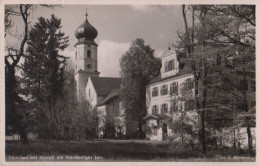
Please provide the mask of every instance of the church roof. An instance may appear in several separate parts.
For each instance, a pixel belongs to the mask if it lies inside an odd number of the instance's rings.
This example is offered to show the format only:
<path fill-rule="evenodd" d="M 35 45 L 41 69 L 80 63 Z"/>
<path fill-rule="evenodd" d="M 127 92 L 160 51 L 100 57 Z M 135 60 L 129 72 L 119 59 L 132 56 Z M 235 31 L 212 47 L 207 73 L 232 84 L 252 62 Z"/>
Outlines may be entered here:
<path fill-rule="evenodd" d="M 77 44 L 81 44 L 83 43 L 90 44 L 94 44 L 96 45 L 95 41 L 93 40 L 97 37 L 98 33 L 96 29 L 90 24 L 87 18 L 88 13 L 87 15 L 86 13 L 86 17 L 85 22 L 78 27 L 75 32 L 75 36 L 78 40 Z"/>
<path fill-rule="evenodd" d="M 112 91 L 116 89 L 119 89 L 121 85 L 121 78 L 104 77 L 91 77 L 91 80 L 93 84 L 95 90 L 97 94 L 97 96 L 106 96 Z"/>
<path fill-rule="evenodd" d="M 97 106 L 100 106 L 105 105 L 111 101 L 111 100 L 120 96 L 120 89 L 116 89 L 112 91 L 106 96 L 106 97 L 97 104 Z"/>

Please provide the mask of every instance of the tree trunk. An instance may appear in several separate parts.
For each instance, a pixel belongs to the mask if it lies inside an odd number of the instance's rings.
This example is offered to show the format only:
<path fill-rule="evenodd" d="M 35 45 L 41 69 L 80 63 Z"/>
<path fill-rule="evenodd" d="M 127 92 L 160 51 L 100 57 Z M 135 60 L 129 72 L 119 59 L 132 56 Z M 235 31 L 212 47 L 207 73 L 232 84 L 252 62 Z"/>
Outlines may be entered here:
<path fill-rule="evenodd" d="M 250 155 L 254 155 L 253 151 L 252 142 L 252 138 L 250 126 L 247 126 L 247 130 L 248 140 L 248 147 Z"/>

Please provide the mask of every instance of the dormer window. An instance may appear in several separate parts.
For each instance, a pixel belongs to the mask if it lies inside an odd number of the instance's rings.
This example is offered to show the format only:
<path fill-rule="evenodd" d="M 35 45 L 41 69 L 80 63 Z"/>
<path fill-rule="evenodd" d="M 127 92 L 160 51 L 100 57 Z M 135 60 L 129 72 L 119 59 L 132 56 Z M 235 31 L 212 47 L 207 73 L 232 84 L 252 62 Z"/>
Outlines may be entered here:
<path fill-rule="evenodd" d="M 173 59 L 169 61 L 167 61 L 164 63 L 165 71 L 166 72 L 173 70 L 174 70 L 175 66 L 174 67 L 175 63 L 174 65 L 174 59 Z"/>

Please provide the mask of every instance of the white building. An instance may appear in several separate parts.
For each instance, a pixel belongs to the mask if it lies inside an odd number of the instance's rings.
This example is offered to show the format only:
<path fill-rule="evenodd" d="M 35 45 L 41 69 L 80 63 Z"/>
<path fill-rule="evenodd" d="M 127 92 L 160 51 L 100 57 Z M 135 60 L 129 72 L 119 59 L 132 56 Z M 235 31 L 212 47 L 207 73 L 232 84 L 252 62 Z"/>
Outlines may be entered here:
<path fill-rule="evenodd" d="M 190 90 L 191 94 L 188 95 L 191 97 L 193 96 L 193 76 L 189 69 L 188 62 L 180 71 L 179 64 L 177 57 L 176 52 L 172 50 L 169 50 L 162 54 L 161 59 L 162 61 L 161 74 L 152 80 L 147 87 L 147 94 L 146 98 L 147 102 L 147 114 L 148 114 L 145 118 L 147 126 L 151 127 L 151 132 L 147 134 L 147 138 L 151 140 L 165 140 L 167 136 L 173 135 L 169 127 L 169 122 L 175 119 L 174 115 L 177 115 L 180 110 L 184 110 L 186 105 L 184 101 L 178 99 L 184 95 L 181 92 L 185 85 Z"/>

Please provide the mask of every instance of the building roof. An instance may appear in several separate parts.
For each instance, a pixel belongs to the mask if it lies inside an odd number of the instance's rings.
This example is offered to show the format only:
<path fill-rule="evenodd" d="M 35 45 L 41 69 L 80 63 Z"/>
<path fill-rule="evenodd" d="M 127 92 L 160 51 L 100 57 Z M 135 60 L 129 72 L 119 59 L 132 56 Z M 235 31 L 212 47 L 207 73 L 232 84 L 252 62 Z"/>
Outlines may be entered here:
<path fill-rule="evenodd" d="M 112 91 L 116 89 L 119 89 L 121 85 L 121 78 L 104 77 L 91 77 L 91 80 L 93 84 L 95 90 L 97 94 L 97 96 L 106 96 Z"/>
<path fill-rule="evenodd" d="M 151 79 L 151 80 L 148 85 L 151 84 L 165 80 L 168 80 L 166 79 L 177 77 L 185 74 L 192 73 L 191 64 L 191 62 L 190 61 L 186 61 L 184 65 L 177 74 L 173 75 L 163 78 L 161 77 L 161 73 L 155 77 Z"/>
<path fill-rule="evenodd" d="M 153 119 L 160 120 L 171 119 L 171 116 L 164 114 L 151 114 L 147 115 L 144 119 L 144 120 Z"/>
<path fill-rule="evenodd" d="M 96 29 L 90 24 L 87 18 L 88 13 L 87 15 L 86 13 L 86 18 L 85 22 L 78 27 L 75 32 L 75 36 L 78 40 L 78 43 L 77 44 L 87 43 L 88 44 L 92 44 L 96 45 L 96 43 L 94 41 L 95 38 L 97 37 L 98 33 Z"/>
<path fill-rule="evenodd" d="M 120 95 L 120 89 L 116 89 L 112 91 L 111 91 L 106 97 L 97 104 L 97 106 L 102 106 L 107 104 L 112 100 L 115 98 L 119 97 Z"/>

